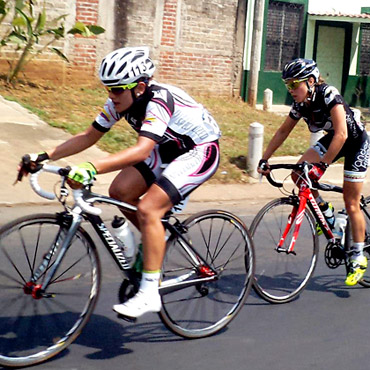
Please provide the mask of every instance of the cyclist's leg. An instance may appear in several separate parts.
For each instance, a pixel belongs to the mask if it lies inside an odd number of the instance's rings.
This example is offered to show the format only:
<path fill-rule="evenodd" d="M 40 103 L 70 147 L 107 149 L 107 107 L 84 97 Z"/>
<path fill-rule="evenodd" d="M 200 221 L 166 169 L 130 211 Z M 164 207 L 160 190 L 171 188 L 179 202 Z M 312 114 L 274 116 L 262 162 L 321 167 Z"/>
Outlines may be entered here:
<path fill-rule="evenodd" d="M 164 215 L 168 211 L 188 194 L 214 174 L 218 166 L 219 160 L 219 149 L 217 143 L 208 143 L 197 146 L 192 150 L 178 157 L 167 166 L 163 173 L 149 189 L 145 195 L 138 203 L 138 219 L 142 236 L 144 251 L 144 268 L 142 280 L 138 294 L 130 300 L 120 305 L 115 305 L 114 310 L 124 316 L 135 318 L 147 312 L 159 311 L 161 306 L 157 304 L 159 296 L 158 289 L 159 276 L 165 250 L 165 234 L 161 219 Z"/>
<path fill-rule="evenodd" d="M 363 251 L 365 235 L 365 220 L 362 212 L 360 208 L 360 199 L 363 186 L 363 182 L 366 176 L 369 154 L 369 140 L 365 131 L 360 142 L 355 142 L 347 144 L 349 154 L 345 158 L 344 172 L 343 195 L 345 206 L 350 220 L 353 244 L 350 250 L 348 272 L 346 280 L 346 285 L 355 285 L 358 281 L 362 279 L 364 273 L 367 267 L 367 258 L 363 256 Z"/>
<path fill-rule="evenodd" d="M 315 144 L 306 150 L 306 151 L 301 157 L 298 161 L 297 163 L 301 163 L 305 161 L 311 163 L 315 163 L 320 162 L 320 161 L 322 157 L 325 153 L 326 152 L 331 140 L 327 140 L 330 135 L 327 135 L 322 138 Z M 292 178 L 295 183 L 297 183 L 298 178 L 296 174 L 292 173 Z M 319 195 L 319 192 L 316 190 L 312 190 L 312 193 L 316 199 Z"/>
<path fill-rule="evenodd" d="M 118 200 L 123 201 L 132 205 L 137 206 L 140 197 L 148 191 L 148 186 L 141 172 L 137 168 L 133 167 L 129 167 L 122 170 L 115 178 L 110 186 L 109 191 L 109 195 L 113 198 Z M 136 214 L 129 212 L 123 212 L 128 219 L 139 229 L 139 225 Z"/>
<path fill-rule="evenodd" d="M 301 157 L 298 161 L 298 163 L 301 163 L 305 161 L 311 163 L 315 163 L 320 161 L 323 154 L 324 154 L 326 150 L 325 146 L 324 146 L 318 142 L 317 144 L 309 148 Z M 318 204 L 323 203 L 324 201 L 320 196 L 319 192 L 316 190 L 312 189 L 311 191 Z M 292 173 L 292 179 L 296 185 L 299 181 L 298 175 L 296 173 Z M 323 233 L 318 223 L 316 223 L 316 230 L 319 236 Z"/>

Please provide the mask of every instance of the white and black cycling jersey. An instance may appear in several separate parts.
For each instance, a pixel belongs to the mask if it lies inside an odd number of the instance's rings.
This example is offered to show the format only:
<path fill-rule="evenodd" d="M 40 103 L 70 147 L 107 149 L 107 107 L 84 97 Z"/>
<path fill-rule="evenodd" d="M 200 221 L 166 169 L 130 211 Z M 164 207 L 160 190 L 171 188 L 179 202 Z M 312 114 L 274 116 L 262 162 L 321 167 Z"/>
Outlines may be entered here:
<path fill-rule="evenodd" d="M 310 104 L 293 102 L 289 115 L 292 119 L 297 120 L 303 118 L 311 132 L 315 132 L 323 130 L 329 133 L 334 131 L 330 111 L 336 104 L 342 104 L 345 110 L 348 135 L 349 138 L 355 139 L 360 136 L 362 136 L 362 132 L 364 131 L 364 127 L 361 122 L 356 120 L 353 112 L 335 87 L 325 84 L 315 85 L 315 90 L 312 96 Z"/>
<path fill-rule="evenodd" d="M 95 128 L 102 132 L 106 132 L 118 121 L 123 118 L 142 136 L 148 137 L 152 139 L 161 146 L 163 144 L 171 143 L 173 148 L 177 148 L 179 153 L 188 151 L 198 145 L 218 140 L 221 134 L 219 127 L 211 115 L 202 105 L 197 103 L 186 93 L 182 90 L 176 87 L 151 81 L 146 91 L 140 98 L 135 100 L 132 106 L 126 111 L 122 113 L 118 113 L 115 109 L 113 102 L 108 98 L 101 113 L 96 118 L 93 124 Z"/>

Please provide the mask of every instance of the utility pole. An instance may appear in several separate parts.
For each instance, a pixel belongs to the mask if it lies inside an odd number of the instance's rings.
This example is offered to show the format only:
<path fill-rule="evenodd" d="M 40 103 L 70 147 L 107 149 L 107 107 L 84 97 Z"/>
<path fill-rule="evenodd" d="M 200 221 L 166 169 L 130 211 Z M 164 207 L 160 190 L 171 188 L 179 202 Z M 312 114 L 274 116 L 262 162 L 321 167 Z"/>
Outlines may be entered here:
<path fill-rule="evenodd" d="M 248 102 L 252 107 L 256 106 L 258 86 L 258 76 L 260 67 L 261 53 L 262 44 L 263 22 L 264 4 L 264 0 L 255 0 L 254 15 L 253 24 L 252 41 L 251 50 L 250 73 L 248 81 Z"/>

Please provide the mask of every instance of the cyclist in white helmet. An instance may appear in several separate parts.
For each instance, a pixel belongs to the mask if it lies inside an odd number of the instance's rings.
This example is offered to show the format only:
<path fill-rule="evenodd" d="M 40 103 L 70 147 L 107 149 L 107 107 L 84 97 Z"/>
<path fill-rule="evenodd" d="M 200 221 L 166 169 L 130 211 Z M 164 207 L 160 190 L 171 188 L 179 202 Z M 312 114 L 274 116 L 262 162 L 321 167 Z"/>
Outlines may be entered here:
<path fill-rule="evenodd" d="M 310 178 L 317 180 L 323 175 L 328 166 L 340 158 L 344 157 L 344 171 L 343 196 L 346 209 L 351 222 L 353 239 L 353 246 L 349 252 L 350 260 L 350 268 L 345 283 L 350 286 L 354 285 L 362 278 L 367 266 L 367 259 L 363 254 L 365 231 L 365 220 L 360 208 L 360 197 L 368 165 L 369 155 L 369 139 L 366 131 L 361 123 L 335 87 L 324 83 L 314 60 L 300 58 L 287 63 L 282 74 L 283 80 L 294 101 L 289 114 L 270 142 L 260 162 L 258 171 L 263 174 L 268 173 L 268 160 L 276 150 L 280 147 L 301 118 L 306 122 L 310 131 L 315 132 L 322 130 L 328 132 L 321 139 L 304 153 L 299 162 L 307 161 L 315 164 L 310 172 Z M 327 209 L 328 205 L 321 197 L 317 191 L 313 191 L 320 208 Z"/>
<path fill-rule="evenodd" d="M 141 232 L 142 237 L 144 266 L 139 292 L 132 298 L 124 303 L 113 306 L 114 311 L 129 318 L 136 318 L 147 312 L 158 312 L 162 308 L 158 287 L 162 262 L 165 251 L 165 233 L 161 220 L 165 213 L 213 175 L 217 170 L 219 163 L 219 144 L 220 131 L 216 122 L 204 107 L 196 102 L 182 90 L 173 86 L 160 84 L 151 79 L 155 70 L 154 64 L 149 56 L 149 49 L 145 47 L 129 47 L 116 50 L 108 54 L 102 61 L 98 75 L 108 91 L 108 98 L 101 112 L 89 128 L 53 149 L 36 155 L 31 155 L 36 164 L 48 159 L 55 160 L 75 154 L 95 144 L 120 118 L 124 118 L 139 135 L 136 144 L 115 154 L 93 160 L 74 167 L 69 175 L 71 180 L 85 184 L 90 183 L 95 175 L 120 170 L 109 189 L 110 196 L 137 206 L 138 210 L 137 215 L 130 214 L 126 215 Z"/>

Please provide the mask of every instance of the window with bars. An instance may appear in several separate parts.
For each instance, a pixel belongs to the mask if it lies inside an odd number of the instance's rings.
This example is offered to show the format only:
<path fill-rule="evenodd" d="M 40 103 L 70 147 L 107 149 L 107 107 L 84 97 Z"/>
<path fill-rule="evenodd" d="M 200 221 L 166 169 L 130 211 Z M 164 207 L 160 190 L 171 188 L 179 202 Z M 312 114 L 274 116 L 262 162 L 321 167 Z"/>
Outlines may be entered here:
<path fill-rule="evenodd" d="M 370 24 L 362 24 L 361 27 L 360 57 L 359 70 L 359 74 L 365 76 L 369 76 L 370 74 Z"/>
<path fill-rule="evenodd" d="M 304 12 L 304 6 L 301 4 L 296 4 L 277 1 L 270 1 L 268 9 L 267 29 L 265 61 L 265 71 L 281 71 L 286 63 L 291 60 L 300 56 L 300 52 L 301 34 L 303 26 Z"/>

